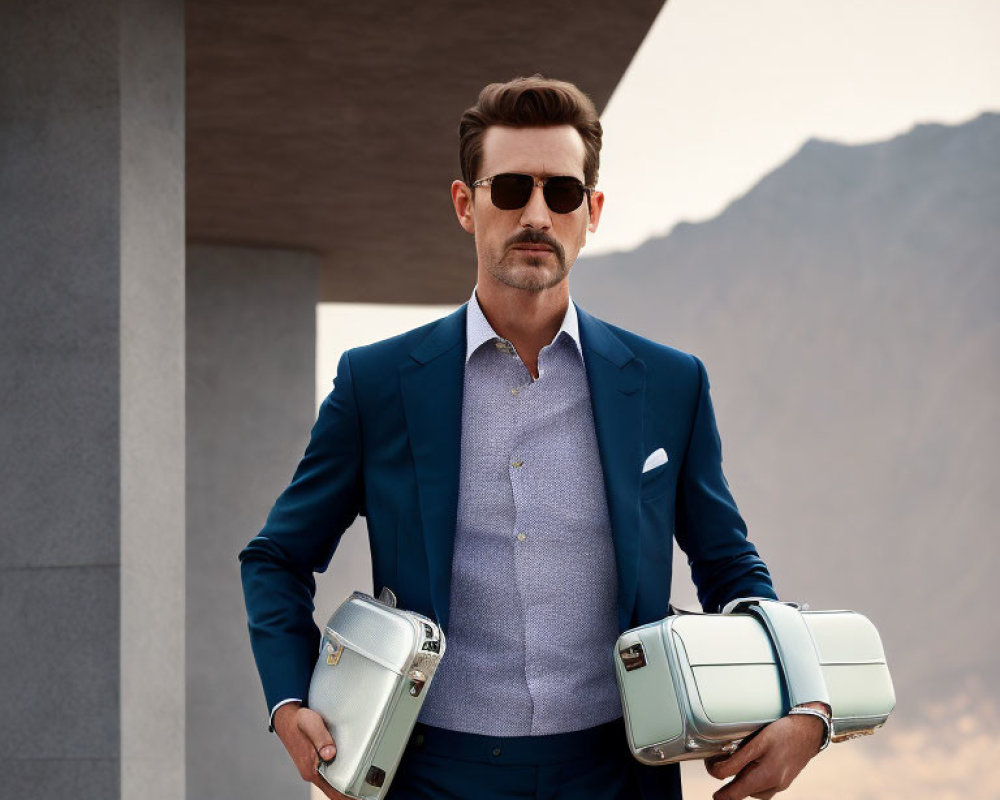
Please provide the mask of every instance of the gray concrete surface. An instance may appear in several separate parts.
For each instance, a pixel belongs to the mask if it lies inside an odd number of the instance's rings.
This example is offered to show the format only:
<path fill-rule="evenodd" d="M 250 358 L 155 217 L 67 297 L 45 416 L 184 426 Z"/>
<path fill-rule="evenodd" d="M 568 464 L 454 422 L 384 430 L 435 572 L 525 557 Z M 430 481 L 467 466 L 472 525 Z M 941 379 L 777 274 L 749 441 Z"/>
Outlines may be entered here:
<path fill-rule="evenodd" d="M 0 796 L 20 798 L 175 798 L 183 796 L 183 454 L 183 4 L 175 0 L 149 0 L 127 5 L 105 0 L 86 4 L 10 2 L 0 5 L 0 369 L 0 505 L 3 509 L 0 552 L 0 670 L 4 711 L 0 718 Z"/>
<path fill-rule="evenodd" d="M 193 246 L 188 251 L 187 314 L 187 531 L 187 797 L 191 800 L 271 800 L 309 796 L 276 737 L 266 730 L 267 711 L 249 645 L 237 554 L 262 526 L 271 504 L 289 481 L 306 445 L 315 414 L 315 318 L 320 265 L 312 255 L 276 250 Z"/>
<path fill-rule="evenodd" d="M 175 800 L 184 796 L 185 776 L 184 662 L 185 444 L 184 394 L 185 390 L 184 309 L 185 208 L 184 5 L 182 0 L 134 0 L 120 4 L 121 238 L 121 326 L 120 330 L 122 466 L 121 495 L 121 795 L 127 800 Z"/>

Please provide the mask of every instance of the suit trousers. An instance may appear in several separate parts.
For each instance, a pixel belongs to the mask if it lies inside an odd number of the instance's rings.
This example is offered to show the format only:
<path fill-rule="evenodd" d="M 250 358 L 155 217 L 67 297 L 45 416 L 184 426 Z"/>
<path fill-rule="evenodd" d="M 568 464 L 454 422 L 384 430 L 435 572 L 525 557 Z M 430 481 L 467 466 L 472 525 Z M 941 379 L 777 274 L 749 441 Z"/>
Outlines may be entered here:
<path fill-rule="evenodd" d="M 628 749 L 623 720 L 618 720 L 585 730 L 544 736 L 492 737 L 447 730 L 421 724 L 416 725 L 385 800 L 500 800 L 528 798 L 539 800 L 634 800 L 639 796 L 635 762 Z"/>

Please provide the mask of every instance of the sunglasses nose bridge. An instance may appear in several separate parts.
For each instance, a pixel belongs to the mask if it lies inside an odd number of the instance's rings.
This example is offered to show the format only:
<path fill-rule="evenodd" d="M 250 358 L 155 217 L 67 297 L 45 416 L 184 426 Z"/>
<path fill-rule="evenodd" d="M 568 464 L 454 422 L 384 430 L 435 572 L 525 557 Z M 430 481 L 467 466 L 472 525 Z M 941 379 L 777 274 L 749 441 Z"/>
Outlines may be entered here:
<path fill-rule="evenodd" d="M 551 227 L 551 212 L 544 194 L 545 181 L 535 178 L 527 201 L 522 209 L 521 218 L 522 222 L 532 227 Z"/>

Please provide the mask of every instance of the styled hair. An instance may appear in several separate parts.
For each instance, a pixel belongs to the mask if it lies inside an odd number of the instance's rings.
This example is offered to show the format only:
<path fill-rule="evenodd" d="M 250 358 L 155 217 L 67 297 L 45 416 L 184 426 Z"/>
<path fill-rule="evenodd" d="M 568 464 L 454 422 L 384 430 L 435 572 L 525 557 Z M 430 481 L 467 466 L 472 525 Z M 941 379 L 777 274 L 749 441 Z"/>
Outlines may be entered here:
<path fill-rule="evenodd" d="M 463 179 L 469 186 L 475 181 L 482 161 L 483 139 L 487 128 L 497 125 L 512 127 L 540 127 L 570 124 L 579 132 L 585 146 L 584 169 L 584 183 L 592 188 L 597 182 L 602 135 L 602 128 L 596 108 L 590 98 L 572 83 L 546 78 L 537 74 L 530 77 L 519 77 L 505 83 L 493 83 L 483 87 L 476 104 L 463 113 L 459 127 L 459 152 Z"/>

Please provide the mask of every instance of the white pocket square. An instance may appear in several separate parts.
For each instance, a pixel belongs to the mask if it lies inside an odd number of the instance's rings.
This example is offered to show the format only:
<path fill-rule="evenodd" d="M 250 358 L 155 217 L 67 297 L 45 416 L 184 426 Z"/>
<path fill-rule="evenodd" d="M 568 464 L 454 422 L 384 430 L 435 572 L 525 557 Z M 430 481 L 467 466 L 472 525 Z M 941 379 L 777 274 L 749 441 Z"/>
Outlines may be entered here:
<path fill-rule="evenodd" d="M 663 464 L 667 463 L 668 459 L 666 451 L 662 448 L 658 448 L 647 457 L 643 466 L 643 473 L 647 472 Z"/>

